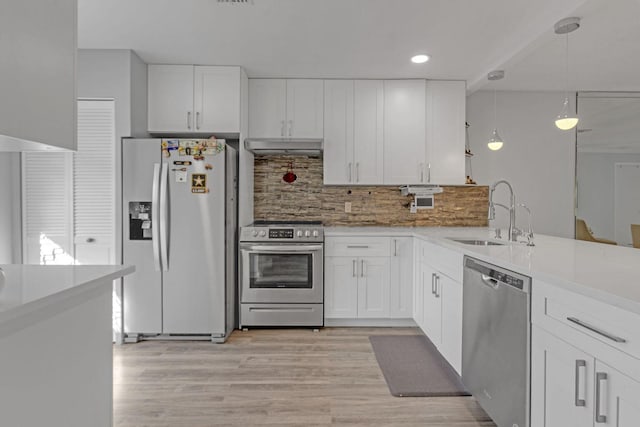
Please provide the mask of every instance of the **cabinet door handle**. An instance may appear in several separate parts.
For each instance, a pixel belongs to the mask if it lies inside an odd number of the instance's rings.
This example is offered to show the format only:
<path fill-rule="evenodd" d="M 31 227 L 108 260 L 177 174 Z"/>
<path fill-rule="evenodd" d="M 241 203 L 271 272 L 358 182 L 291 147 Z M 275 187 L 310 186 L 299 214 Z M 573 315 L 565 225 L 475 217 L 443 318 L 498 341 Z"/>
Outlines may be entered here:
<path fill-rule="evenodd" d="M 370 247 L 367 245 L 347 245 L 347 248 L 352 249 L 365 249 Z"/>
<path fill-rule="evenodd" d="M 595 408 L 595 423 L 607 423 L 607 417 L 601 409 L 602 402 L 600 401 L 604 400 L 602 397 L 602 382 L 607 380 L 607 374 L 603 372 L 597 372 L 596 375 Z"/>
<path fill-rule="evenodd" d="M 86 243 L 94 243 L 96 241 L 95 238 L 90 237 L 86 239 Z"/>
<path fill-rule="evenodd" d="M 352 277 L 357 277 L 356 268 L 356 259 L 352 260 Z"/>
<path fill-rule="evenodd" d="M 428 173 L 427 182 L 430 183 L 431 181 L 431 166 L 429 162 L 428 167 Z"/>
<path fill-rule="evenodd" d="M 365 261 L 363 260 L 361 260 L 361 277 L 364 277 L 365 275 L 364 267 L 365 265 Z"/>
<path fill-rule="evenodd" d="M 439 286 L 440 284 L 440 276 L 436 274 L 435 277 L 435 296 L 436 298 L 440 298 Z"/>
<path fill-rule="evenodd" d="M 187 114 L 187 127 L 190 131 L 191 127 L 191 113 L 192 115 L 191 111 L 188 111 Z"/>
<path fill-rule="evenodd" d="M 196 129 L 200 130 L 200 112 L 196 112 Z"/>
<path fill-rule="evenodd" d="M 292 136 L 292 132 L 293 122 L 292 120 L 289 120 L 289 130 L 288 134 L 290 138 Z"/>
<path fill-rule="evenodd" d="M 424 181 L 424 164 L 422 163 L 419 164 L 420 168 L 420 182 L 423 183 Z"/>
<path fill-rule="evenodd" d="M 392 240 L 394 241 L 394 256 L 397 257 L 397 241 L 396 239 Z"/>
<path fill-rule="evenodd" d="M 586 360 L 576 360 L 575 363 L 575 407 L 582 407 L 586 406 L 586 400 L 580 398 L 581 394 L 580 392 L 581 390 L 580 371 L 583 367 L 586 374 Z"/>
<path fill-rule="evenodd" d="M 595 333 L 613 341 L 619 343 L 625 343 L 628 341 L 625 339 L 609 333 L 600 329 L 581 320 L 577 318 L 573 317 L 566 317 L 567 320 L 578 325 Z"/>
<path fill-rule="evenodd" d="M 359 162 L 356 162 L 356 183 L 359 183 Z"/>
<path fill-rule="evenodd" d="M 348 163 L 348 181 L 351 182 L 352 182 L 352 162 Z"/>
<path fill-rule="evenodd" d="M 281 122 L 281 136 L 285 136 L 285 122 L 283 119 Z"/>
<path fill-rule="evenodd" d="M 432 294 L 434 295 L 436 294 L 435 287 L 435 273 L 432 273 Z"/>

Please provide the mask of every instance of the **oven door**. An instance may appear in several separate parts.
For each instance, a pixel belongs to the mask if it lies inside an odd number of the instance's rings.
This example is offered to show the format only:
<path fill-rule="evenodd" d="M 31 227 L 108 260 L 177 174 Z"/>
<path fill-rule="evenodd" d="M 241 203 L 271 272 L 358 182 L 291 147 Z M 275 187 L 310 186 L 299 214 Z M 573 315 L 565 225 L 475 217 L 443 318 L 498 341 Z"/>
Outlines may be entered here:
<path fill-rule="evenodd" d="M 240 273 L 241 303 L 323 303 L 323 244 L 286 244 L 264 243 L 240 243 L 241 258 Z"/>

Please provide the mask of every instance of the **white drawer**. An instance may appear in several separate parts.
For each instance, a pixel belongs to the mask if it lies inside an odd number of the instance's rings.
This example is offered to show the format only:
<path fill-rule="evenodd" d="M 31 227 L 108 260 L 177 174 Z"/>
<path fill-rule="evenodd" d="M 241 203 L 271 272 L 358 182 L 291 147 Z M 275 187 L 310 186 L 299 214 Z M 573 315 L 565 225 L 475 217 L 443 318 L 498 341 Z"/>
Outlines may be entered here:
<path fill-rule="evenodd" d="M 420 254 L 422 261 L 423 262 L 431 266 L 443 274 L 448 276 L 458 282 L 462 284 L 463 276 L 463 254 L 459 252 L 428 242 L 422 242 L 422 250 Z"/>
<path fill-rule="evenodd" d="M 325 256 L 390 256 L 390 237 L 355 237 L 329 237 L 325 238 Z"/>
<path fill-rule="evenodd" d="M 621 351 L 635 358 L 640 360 L 640 315 L 633 313 L 585 296 L 534 279 L 532 287 L 532 323 L 537 324 L 547 330 L 559 332 L 567 327 L 601 343 Z"/>

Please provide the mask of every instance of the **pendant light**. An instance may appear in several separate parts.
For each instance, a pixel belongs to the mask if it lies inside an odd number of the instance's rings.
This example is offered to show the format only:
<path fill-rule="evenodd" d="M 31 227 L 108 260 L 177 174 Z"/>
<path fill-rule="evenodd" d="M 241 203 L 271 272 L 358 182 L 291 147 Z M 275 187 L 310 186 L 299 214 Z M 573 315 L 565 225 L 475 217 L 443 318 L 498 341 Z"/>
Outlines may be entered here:
<path fill-rule="evenodd" d="M 574 128 L 578 122 L 577 114 L 572 114 L 570 110 L 569 99 L 569 58 L 568 60 L 569 49 L 568 45 L 569 41 L 569 33 L 579 28 L 580 24 L 580 18 L 574 17 L 570 17 L 557 22 L 554 27 L 555 33 L 560 35 L 564 34 L 566 39 L 565 48 L 565 76 L 566 80 L 565 93 L 565 97 L 562 109 L 555 121 L 557 127 L 562 130 L 569 130 Z"/>
<path fill-rule="evenodd" d="M 496 101 L 497 95 L 496 90 L 494 85 L 494 129 L 490 138 L 487 145 L 490 150 L 495 151 L 501 149 L 504 143 L 498 132 L 497 127 L 497 105 Z M 504 76 L 504 70 L 496 70 L 488 73 L 488 81 L 494 81 L 502 79 Z"/>

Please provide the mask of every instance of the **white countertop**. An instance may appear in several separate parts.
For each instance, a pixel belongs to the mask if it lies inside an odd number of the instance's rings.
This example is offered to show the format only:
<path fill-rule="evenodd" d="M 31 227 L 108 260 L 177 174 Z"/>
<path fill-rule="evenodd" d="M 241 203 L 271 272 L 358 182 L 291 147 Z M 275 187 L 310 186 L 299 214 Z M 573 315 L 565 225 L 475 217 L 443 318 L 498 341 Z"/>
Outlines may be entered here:
<path fill-rule="evenodd" d="M 529 247 L 524 244 L 498 240 L 506 244 L 499 246 L 473 246 L 451 241 L 447 237 L 462 238 L 476 238 L 493 240 L 493 228 L 441 227 L 324 227 L 325 236 L 349 235 L 354 236 L 409 236 L 418 237 L 465 254 L 529 276 L 534 279 L 533 292 L 535 292 L 535 279 L 565 288 L 627 310 L 640 314 L 640 249 L 595 243 L 537 234 L 534 239 L 535 247 Z M 503 229 L 503 238 L 507 233 Z"/>
<path fill-rule="evenodd" d="M 113 280 L 136 271 L 134 266 L 103 265 L 99 266 L 48 266 L 17 264 L 0 265 L 4 273 L 4 280 L 0 279 L 0 325 L 6 327 L 8 323 L 29 316 L 34 316 L 43 311 L 49 310 L 76 298 L 88 298 L 95 288 L 109 284 Z"/>

